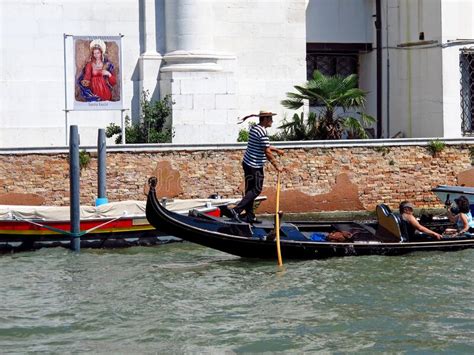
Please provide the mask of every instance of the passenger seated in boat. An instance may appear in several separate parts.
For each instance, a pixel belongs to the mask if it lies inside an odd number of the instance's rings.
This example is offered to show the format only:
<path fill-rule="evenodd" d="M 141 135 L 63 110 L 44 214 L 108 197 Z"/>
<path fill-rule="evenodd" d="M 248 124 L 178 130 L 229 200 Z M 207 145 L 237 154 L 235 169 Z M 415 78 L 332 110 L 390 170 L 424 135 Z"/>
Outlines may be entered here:
<path fill-rule="evenodd" d="M 399 206 L 399 210 L 402 222 L 406 227 L 409 238 L 415 235 L 415 231 L 418 231 L 434 237 L 439 240 L 442 239 L 442 235 L 431 230 L 421 225 L 418 221 L 413 214 L 414 207 L 413 204 L 408 201 L 402 201 Z"/>
<path fill-rule="evenodd" d="M 449 228 L 445 230 L 446 234 L 454 235 L 458 235 L 462 234 L 466 232 L 474 232 L 474 221 L 472 215 L 470 211 L 469 201 L 466 196 L 461 196 L 454 200 L 456 204 L 457 208 L 449 206 L 447 211 L 447 215 L 450 221 L 456 224 L 456 229 Z"/>

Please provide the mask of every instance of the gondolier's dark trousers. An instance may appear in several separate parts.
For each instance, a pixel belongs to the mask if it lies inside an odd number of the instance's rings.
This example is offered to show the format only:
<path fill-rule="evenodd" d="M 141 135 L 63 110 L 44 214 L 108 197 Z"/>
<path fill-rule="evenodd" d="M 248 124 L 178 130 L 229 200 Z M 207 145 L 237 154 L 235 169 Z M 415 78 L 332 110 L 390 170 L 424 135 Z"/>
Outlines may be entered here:
<path fill-rule="evenodd" d="M 254 211 L 253 213 L 254 203 L 255 199 L 259 196 L 262 191 L 263 187 L 264 177 L 264 169 L 251 167 L 244 163 L 242 163 L 243 168 L 244 172 L 245 182 L 245 194 L 242 199 L 234 209 L 239 215 L 244 209 L 249 217 L 254 217 Z"/>

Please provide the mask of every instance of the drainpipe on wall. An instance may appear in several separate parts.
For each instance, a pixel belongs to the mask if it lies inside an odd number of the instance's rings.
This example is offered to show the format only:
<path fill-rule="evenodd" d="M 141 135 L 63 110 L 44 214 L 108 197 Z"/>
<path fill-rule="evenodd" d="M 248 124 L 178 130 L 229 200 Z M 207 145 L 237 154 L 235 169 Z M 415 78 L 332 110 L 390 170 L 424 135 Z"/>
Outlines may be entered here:
<path fill-rule="evenodd" d="M 381 0 L 376 0 L 376 19 L 375 23 L 376 33 L 376 67 L 377 89 L 377 138 L 382 138 L 382 37 L 381 4 Z"/>

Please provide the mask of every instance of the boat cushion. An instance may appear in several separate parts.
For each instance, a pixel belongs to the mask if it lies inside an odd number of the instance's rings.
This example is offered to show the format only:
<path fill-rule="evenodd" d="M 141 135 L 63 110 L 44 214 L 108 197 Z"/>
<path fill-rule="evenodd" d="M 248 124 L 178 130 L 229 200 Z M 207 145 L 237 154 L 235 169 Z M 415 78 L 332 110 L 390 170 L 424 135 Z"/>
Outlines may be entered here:
<path fill-rule="evenodd" d="M 286 223 L 281 225 L 280 229 L 282 233 L 282 238 L 284 238 L 289 240 L 302 241 L 306 241 L 309 239 L 300 231 L 299 231 L 298 227 L 294 225 L 289 223 Z"/>
<path fill-rule="evenodd" d="M 323 242 L 327 241 L 327 233 L 315 232 L 310 235 L 310 238 L 312 241 Z"/>
<path fill-rule="evenodd" d="M 254 228 L 256 227 L 250 229 L 252 229 L 252 237 L 255 238 L 263 240 L 265 240 L 266 236 L 267 236 L 267 232 L 265 229 L 261 228 Z"/>

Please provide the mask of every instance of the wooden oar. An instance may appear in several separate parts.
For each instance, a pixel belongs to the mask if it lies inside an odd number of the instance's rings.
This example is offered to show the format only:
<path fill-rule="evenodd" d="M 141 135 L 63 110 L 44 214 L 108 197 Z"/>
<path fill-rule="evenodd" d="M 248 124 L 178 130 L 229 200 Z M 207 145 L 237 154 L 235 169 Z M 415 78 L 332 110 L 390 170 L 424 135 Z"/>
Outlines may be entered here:
<path fill-rule="evenodd" d="M 280 172 L 278 172 L 277 179 L 276 200 L 276 209 L 275 220 L 276 242 L 277 248 L 278 266 L 282 266 L 283 265 L 281 253 L 280 242 L 280 231 L 279 210 L 280 188 L 281 183 L 280 182 Z"/>

